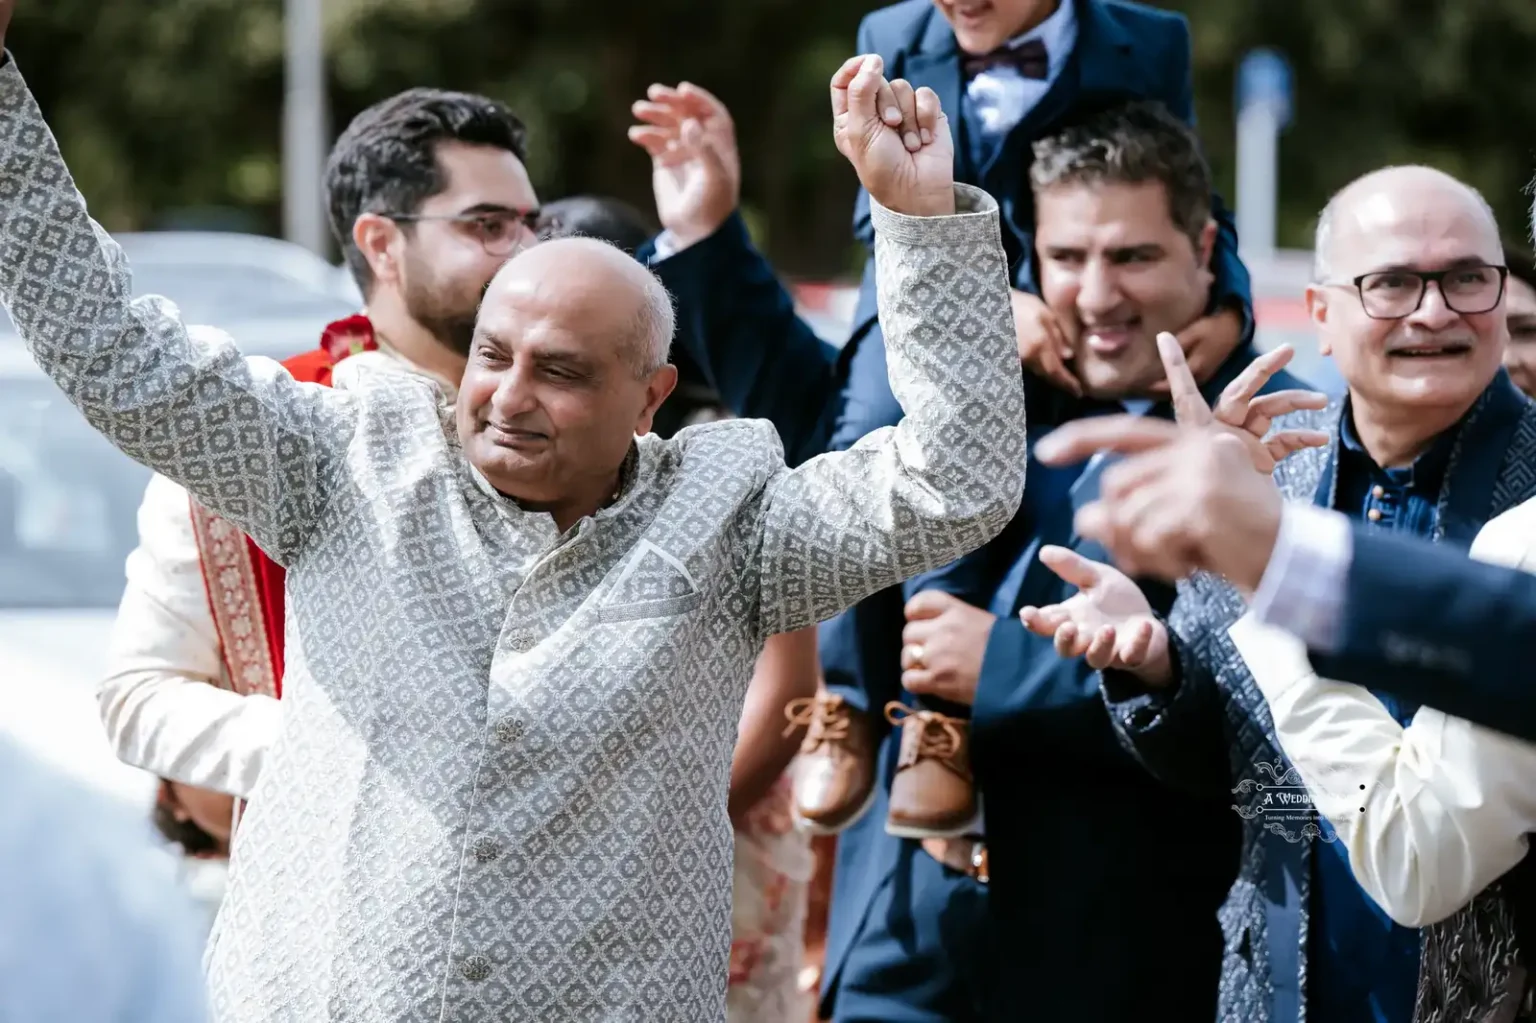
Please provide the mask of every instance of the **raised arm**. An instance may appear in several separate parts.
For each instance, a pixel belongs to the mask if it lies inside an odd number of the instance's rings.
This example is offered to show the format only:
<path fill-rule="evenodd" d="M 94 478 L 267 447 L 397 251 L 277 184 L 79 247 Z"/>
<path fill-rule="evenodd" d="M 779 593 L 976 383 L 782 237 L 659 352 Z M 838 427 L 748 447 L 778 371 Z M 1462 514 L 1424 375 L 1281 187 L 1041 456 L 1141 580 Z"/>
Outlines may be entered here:
<path fill-rule="evenodd" d="M 241 695 L 217 685 L 224 670 L 220 636 L 212 615 L 187 492 L 159 475 L 151 480 L 139 512 L 140 545 L 128 557 L 126 586 L 112 634 L 107 673 L 98 688 L 99 711 L 110 743 L 120 760 L 163 778 L 248 798 L 279 728 L 279 701 L 264 694 Z"/>
<path fill-rule="evenodd" d="M 821 340 L 796 312 L 793 299 L 751 239 L 739 211 L 741 164 L 731 114 L 722 102 L 702 87 L 686 82 L 674 87 L 655 83 L 632 109 L 640 123 L 628 135 L 652 157 L 654 201 L 665 231 L 639 257 L 647 260 L 678 303 L 676 342 L 702 370 L 724 404 L 736 417 L 769 419 L 780 434 L 790 466 L 825 451 L 834 416 L 839 379 L 837 350 Z"/>
<path fill-rule="evenodd" d="M 286 563 L 302 548 L 324 497 L 325 485 L 350 431 L 352 398 L 310 385 L 298 385 L 274 360 L 243 359 L 229 338 L 216 331 L 187 329 L 173 304 L 159 297 L 132 299 L 130 271 L 117 244 L 90 218 L 54 140 L 14 61 L 6 57 L 0 72 L 0 295 L 32 356 L 92 424 L 123 452 L 185 486 L 193 495 L 252 535 L 277 562 Z"/>
<path fill-rule="evenodd" d="M 1026 460 L 1024 405 L 996 203 L 982 191 L 954 184 L 949 129 L 933 92 L 882 80 L 878 56 L 846 63 L 832 82 L 837 141 L 874 198 L 879 300 L 892 388 L 906 415 L 900 425 L 876 431 L 848 450 L 821 456 L 771 479 L 764 496 L 761 545 L 762 625 L 764 633 L 791 631 L 824 619 L 885 586 L 952 561 L 986 542 L 1006 525 L 1021 500 Z M 900 106 L 902 116 L 894 128 L 876 112 Z"/>

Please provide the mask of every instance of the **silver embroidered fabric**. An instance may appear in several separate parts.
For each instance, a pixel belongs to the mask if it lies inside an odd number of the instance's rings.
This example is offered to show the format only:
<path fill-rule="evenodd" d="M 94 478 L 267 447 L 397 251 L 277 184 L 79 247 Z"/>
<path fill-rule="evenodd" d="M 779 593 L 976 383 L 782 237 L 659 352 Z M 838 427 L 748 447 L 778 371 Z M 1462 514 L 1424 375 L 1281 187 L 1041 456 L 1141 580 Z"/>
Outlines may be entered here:
<path fill-rule="evenodd" d="M 764 637 L 823 620 L 872 592 L 979 547 L 1010 519 L 1022 495 L 1025 458 L 1024 405 L 995 203 L 983 193 L 958 186 L 959 216 L 918 220 L 875 209 L 879 293 L 893 389 L 909 416 L 900 426 L 789 471 L 769 423 L 733 420 L 637 440 L 635 477 L 618 503 L 566 532 L 476 484 L 430 382 L 341 364 L 334 390 L 296 383 L 271 361 L 242 358 L 228 337 L 185 327 L 165 300 L 133 300 L 120 251 L 92 222 L 14 62 L 0 71 L 0 291 L 36 360 L 113 442 L 239 525 L 288 570 L 287 667 L 281 728 L 237 836 L 230 887 L 207 952 L 210 990 L 217 1020 L 721 1021 L 731 927 L 731 831 L 725 808 L 729 768 L 745 688 Z"/>

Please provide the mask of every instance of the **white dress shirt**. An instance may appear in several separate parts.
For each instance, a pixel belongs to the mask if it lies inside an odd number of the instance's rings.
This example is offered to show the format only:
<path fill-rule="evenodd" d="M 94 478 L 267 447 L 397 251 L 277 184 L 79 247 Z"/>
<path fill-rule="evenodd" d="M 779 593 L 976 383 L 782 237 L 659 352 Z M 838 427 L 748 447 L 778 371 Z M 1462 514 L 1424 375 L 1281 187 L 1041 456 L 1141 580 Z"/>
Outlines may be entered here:
<path fill-rule="evenodd" d="M 1334 825 L 1359 884 L 1402 926 L 1423 927 L 1448 917 L 1526 856 L 1529 832 L 1536 830 L 1536 747 L 1425 706 L 1405 729 L 1366 688 L 1319 678 L 1309 665 L 1306 643 L 1280 628 L 1261 623 L 1252 611 L 1230 629 L 1230 635 L 1268 701 L 1280 746 L 1305 779 L 1314 807 Z M 1536 502 L 1529 502 L 1486 524 L 1471 548 L 1472 558 L 1536 571 Z M 1294 564 L 1296 548 L 1316 542 L 1317 533 L 1293 533 L 1287 564 Z"/>

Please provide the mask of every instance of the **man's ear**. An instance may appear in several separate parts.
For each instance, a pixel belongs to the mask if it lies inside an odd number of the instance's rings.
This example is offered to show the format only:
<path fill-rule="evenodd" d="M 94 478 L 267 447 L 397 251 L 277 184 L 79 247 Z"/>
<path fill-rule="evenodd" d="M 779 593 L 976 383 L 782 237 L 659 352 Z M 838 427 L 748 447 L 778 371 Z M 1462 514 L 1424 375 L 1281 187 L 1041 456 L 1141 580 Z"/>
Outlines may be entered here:
<path fill-rule="evenodd" d="M 395 221 L 375 213 L 362 213 L 353 223 L 352 240 L 369 265 L 372 276 L 376 282 L 396 283 L 399 276 L 399 251 L 403 238 L 401 228 Z"/>
<path fill-rule="evenodd" d="M 1329 313 L 1329 297 L 1327 291 L 1316 284 L 1309 284 L 1304 294 L 1305 303 L 1308 315 L 1316 329 L 1317 342 L 1319 353 L 1326 356 L 1331 355 L 1331 345 L 1328 339 L 1329 335 L 1325 328 Z"/>
<path fill-rule="evenodd" d="M 636 426 L 635 433 L 640 436 L 649 433 L 652 428 L 654 417 L 660 406 L 673 391 L 678 381 L 678 371 L 675 365 L 666 364 L 652 374 L 647 384 L 647 403 Z"/>
<path fill-rule="evenodd" d="M 1201 266 L 1207 269 L 1211 269 L 1211 262 L 1213 257 L 1215 244 L 1219 233 L 1219 226 L 1214 219 L 1208 219 L 1206 223 L 1202 228 L 1199 236 L 1198 255 Z"/>

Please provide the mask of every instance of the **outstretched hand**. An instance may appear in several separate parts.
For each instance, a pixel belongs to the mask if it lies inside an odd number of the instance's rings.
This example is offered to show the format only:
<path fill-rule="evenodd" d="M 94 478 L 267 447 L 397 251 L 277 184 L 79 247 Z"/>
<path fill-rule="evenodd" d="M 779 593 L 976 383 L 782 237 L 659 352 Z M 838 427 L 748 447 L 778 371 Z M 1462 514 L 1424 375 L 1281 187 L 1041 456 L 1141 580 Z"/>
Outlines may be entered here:
<path fill-rule="evenodd" d="M 914 90 L 906 80 L 885 81 L 882 57 L 867 54 L 846 60 L 830 81 L 836 147 L 853 166 L 864 188 L 877 203 L 895 212 L 915 216 L 945 215 L 954 213 L 953 145 L 948 121 L 933 90 L 926 87 Z"/>
<path fill-rule="evenodd" d="M 1304 409 L 1324 409 L 1329 399 L 1322 393 L 1296 389 L 1258 394 L 1268 381 L 1291 361 L 1295 350 L 1285 344 L 1253 360 L 1223 391 L 1214 408 L 1206 403 L 1178 340 L 1172 333 L 1159 333 L 1157 342 L 1177 423 L 1186 427 L 1217 427 L 1239 438 L 1248 452 L 1256 470 L 1268 474 L 1285 456 L 1305 448 L 1327 445 L 1330 436 L 1323 431 L 1300 429 L 1283 430 L 1266 437 L 1275 418 Z"/>
<path fill-rule="evenodd" d="M 724 104 L 709 91 L 685 81 L 674 87 L 653 83 L 645 99 L 632 104 L 632 113 L 642 123 L 629 128 L 628 138 L 648 152 L 653 163 L 653 188 L 659 220 L 683 248 L 712 235 L 738 206 L 741 186 L 741 166 L 732 117 Z"/>
<path fill-rule="evenodd" d="M 1131 579 L 1115 569 L 1058 546 L 1044 546 L 1039 559 L 1059 577 L 1080 591 L 1061 603 L 1040 608 L 1024 607 L 1018 614 L 1024 626 L 1037 635 L 1053 639 L 1057 654 L 1064 658 L 1083 657 L 1094 670 L 1114 669 L 1132 672 L 1149 685 L 1166 685 L 1172 675 L 1165 627 L 1157 621 L 1142 591 Z"/>

